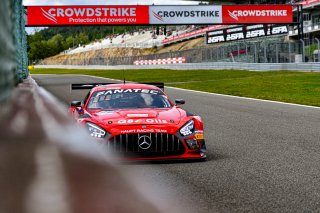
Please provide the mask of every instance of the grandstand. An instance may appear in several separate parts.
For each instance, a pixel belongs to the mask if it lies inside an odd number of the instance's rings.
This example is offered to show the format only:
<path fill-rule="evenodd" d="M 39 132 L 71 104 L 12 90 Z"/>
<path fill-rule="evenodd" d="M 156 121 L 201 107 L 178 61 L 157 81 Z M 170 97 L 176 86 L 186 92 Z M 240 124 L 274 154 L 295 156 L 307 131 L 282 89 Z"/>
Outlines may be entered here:
<path fill-rule="evenodd" d="M 72 54 L 89 51 L 107 48 L 149 48 L 161 46 L 163 45 L 163 40 L 165 40 L 166 36 L 162 30 L 159 35 L 156 35 L 156 29 L 148 29 L 146 30 L 141 30 L 118 35 L 113 35 L 109 36 L 104 39 L 94 42 L 90 44 L 77 47 L 77 48 L 67 51 L 67 54 Z M 168 32 L 173 35 L 180 35 L 188 32 L 188 27 L 182 28 L 182 29 L 178 27 L 173 30 Z"/>
<path fill-rule="evenodd" d="M 68 51 L 68 54 L 72 54 L 77 53 L 94 50 L 106 48 L 121 47 L 126 48 L 130 47 L 137 48 L 150 48 L 154 46 L 158 46 L 162 43 L 161 42 L 165 37 L 166 36 L 162 35 L 155 36 L 154 31 L 150 30 L 145 30 L 141 31 L 129 33 L 117 35 L 109 36 L 106 38 L 87 45 L 82 45 L 84 46 L 78 45 L 80 46 L 72 50 Z"/>

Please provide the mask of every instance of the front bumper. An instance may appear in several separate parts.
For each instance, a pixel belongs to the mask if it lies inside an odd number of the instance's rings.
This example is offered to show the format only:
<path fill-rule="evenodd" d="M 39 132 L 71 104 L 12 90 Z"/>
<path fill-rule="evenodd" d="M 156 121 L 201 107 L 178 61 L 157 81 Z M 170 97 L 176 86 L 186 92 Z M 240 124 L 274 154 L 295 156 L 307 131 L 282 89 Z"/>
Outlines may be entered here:
<path fill-rule="evenodd" d="M 134 160 L 164 160 L 187 159 L 206 159 L 206 148 L 204 139 L 197 140 L 198 148 L 194 149 L 190 148 L 185 139 L 183 139 L 175 135 L 167 133 L 150 133 L 146 134 L 122 134 L 110 137 L 106 144 L 107 150 L 121 159 Z"/>

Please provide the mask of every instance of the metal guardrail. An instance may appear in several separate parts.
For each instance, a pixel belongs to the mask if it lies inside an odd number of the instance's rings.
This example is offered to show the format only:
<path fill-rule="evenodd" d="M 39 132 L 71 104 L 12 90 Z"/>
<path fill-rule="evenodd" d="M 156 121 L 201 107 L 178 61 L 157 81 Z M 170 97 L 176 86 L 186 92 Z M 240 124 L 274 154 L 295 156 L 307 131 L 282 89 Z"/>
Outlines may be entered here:
<path fill-rule="evenodd" d="M 73 69 L 117 69 L 121 70 L 126 69 L 163 69 L 186 70 L 186 69 L 193 70 L 209 69 L 216 70 L 238 70 L 261 71 L 289 71 L 320 72 L 320 63 L 249 63 L 233 62 L 235 63 L 229 62 L 211 62 L 207 63 L 191 63 L 179 64 L 157 65 L 117 65 L 113 66 L 99 65 L 84 65 L 86 66 L 80 65 L 36 65 L 35 68 L 50 68 Z"/>

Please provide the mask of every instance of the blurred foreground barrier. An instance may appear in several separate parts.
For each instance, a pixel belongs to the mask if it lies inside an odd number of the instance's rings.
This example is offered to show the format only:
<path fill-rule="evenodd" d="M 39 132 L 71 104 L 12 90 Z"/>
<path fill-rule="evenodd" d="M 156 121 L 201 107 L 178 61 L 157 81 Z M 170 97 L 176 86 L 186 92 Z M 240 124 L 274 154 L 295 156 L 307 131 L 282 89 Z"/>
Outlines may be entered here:
<path fill-rule="evenodd" d="M 28 78 L 14 90 L 11 99 L 5 107 L 0 108 L 0 191 L 0 212 L 55 213 L 67 213 L 71 212 L 80 213 L 88 212 L 92 213 L 121 212 L 160 212 L 158 207 L 149 200 L 149 195 L 137 190 L 137 186 L 130 181 L 112 165 L 101 144 L 92 141 L 91 137 L 84 130 L 79 127 L 67 116 L 65 111 L 53 97 L 44 90 L 37 87 L 32 79 Z"/>
<path fill-rule="evenodd" d="M 24 13 L 24 9 L 22 5 L 22 0 L 7 0 L 1 1 L 0 10 L 0 24 L 1 28 L 0 33 L 0 103 L 7 100 L 10 95 L 15 83 L 17 83 L 18 79 L 23 79 L 27 78 L 28 74 L 27 65 L 28 61 L 27 54 L 27 44 L 25 32 Z"/>
<path fill-rule="evenodd" d="M 0 102 L 6 100 L 9 96 L 12 89 L 14 85 L 14 75 L 16 63 L 15 58 L 15 53 L 16 55 L 14 43 L 13 22 L 14 18 L 13 13 L 13 6 L 11 1 L 2 1 L 0 8 L 0 24 L 1 28 L 0 33 L 0 87 Z"/>

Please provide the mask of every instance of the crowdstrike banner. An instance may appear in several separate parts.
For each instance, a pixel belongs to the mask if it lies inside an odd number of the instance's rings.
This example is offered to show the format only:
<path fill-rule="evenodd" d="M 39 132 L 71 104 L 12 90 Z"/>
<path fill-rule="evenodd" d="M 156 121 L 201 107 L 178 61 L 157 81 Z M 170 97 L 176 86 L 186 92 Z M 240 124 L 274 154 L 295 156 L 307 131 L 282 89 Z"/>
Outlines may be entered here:
<path fill-rule="evenodd" d="M 181 5 L 159 6 L 88 6 L 27 6 L 27 15 L 26 26 L 48 26 L 71 25 L 149 25 L 186 24 L 235 24 L 284 23 L 293 23 L 293 9 L 292 5 L 214 5 Z"/>
<path fill-rule="evenodd" d="M 227 24 L 231 24 L 262 23 L 291 23 L 293 20 L 293 13 L 292 15 L 293 7 L 290 5 L 249 5 L 251 6 L 245 5 L 231 6 L 225 5 L 227 6 L 223 6 L 223 23 Z"/>
<path fill-rule="evenodd" d="M 63 25 L 120 25 L 143 24 L 149 24 L 148 10 L 148 6 L 28 6 L 27 9 L 27 18 L 28 16 L 27 25 L 30 26 L 40 26 Z"/>
<path fill-rule="evenodd" d="M 149 16 L 150 24 L 218 24 L 222 23 L 222 6 L 207 6 L 189 5 L 184 6 L 149 6 Z"/>

